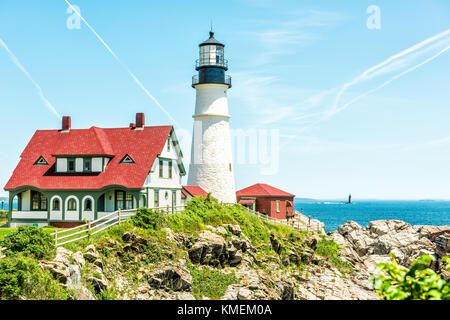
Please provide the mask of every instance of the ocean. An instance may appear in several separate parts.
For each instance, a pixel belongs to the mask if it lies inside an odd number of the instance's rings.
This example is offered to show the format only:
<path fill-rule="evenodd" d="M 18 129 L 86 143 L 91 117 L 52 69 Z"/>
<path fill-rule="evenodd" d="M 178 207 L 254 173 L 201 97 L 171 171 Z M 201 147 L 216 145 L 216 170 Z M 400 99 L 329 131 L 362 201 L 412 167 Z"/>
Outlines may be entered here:
<path fill-rule="evenodd" d="M 365 227 L 370 221 L 391 219 L 392 220 L 401 220 L 414 225 L 450 225 L 450 201 L 433 201 L 429 200 L 419 201 L 368 201 L 359 201 L 355 200 L 352 205 L 337 201 L 315 200 L 295 199 L 294 205 L 295 209 L 312 218 L 317 219 L 324 223 L 326 232 L 337 230 L 338 226 L 343 224 L 347 221 L 352 220 Z"/>

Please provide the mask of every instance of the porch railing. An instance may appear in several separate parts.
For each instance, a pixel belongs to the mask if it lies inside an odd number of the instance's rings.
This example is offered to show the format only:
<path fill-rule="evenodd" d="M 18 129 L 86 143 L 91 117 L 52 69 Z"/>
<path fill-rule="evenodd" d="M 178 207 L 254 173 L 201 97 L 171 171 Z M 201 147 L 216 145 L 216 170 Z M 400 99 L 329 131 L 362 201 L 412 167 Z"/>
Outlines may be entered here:
<path fill-rule="evenodd" d="M 51 234 L 54 238 L 54 242 L 57 247 L 76 241 L 93 236 L 113 226 L 118 225 L 126 220 L 130 217 L 136 214 L 138 209 L 119 210 L 113 212 L 96 220 L 88 222 L 79 226 L 59 231 L 57 230 Z M 181 212 L 185 209 L 185 205 L 180 206 L 148 208 L 154 210 L 155 210 L 162 214 L 173 214 Z"/>

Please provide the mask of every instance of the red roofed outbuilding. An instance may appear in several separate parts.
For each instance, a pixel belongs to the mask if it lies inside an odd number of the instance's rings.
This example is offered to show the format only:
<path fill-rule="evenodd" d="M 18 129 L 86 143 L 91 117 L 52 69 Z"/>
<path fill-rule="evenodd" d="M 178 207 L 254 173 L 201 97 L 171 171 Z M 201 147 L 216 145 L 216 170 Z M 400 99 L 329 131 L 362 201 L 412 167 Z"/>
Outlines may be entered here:
<path fill-rule="evenodd" d="M 264 213 L 271 217 L 279 219 L 287 219 L 294 216 L 294 201 L 295 195 L 276 188 L 266 184 L 259 183 L 243 189 L 236 192 L 237 202 L 254 210 L 264 214 Z"/>

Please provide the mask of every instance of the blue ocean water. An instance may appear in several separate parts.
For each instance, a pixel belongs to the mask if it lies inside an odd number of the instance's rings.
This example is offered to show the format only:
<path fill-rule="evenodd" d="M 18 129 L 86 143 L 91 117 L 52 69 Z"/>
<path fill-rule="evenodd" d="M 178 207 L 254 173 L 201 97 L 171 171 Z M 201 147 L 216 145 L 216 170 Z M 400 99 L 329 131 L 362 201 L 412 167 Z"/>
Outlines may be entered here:
<path fill-rule="evenodd" d="M 299 199 L 295 199 L 294 205 L 295 209 L 312 218 L 317 219 L 324 223 L 326 232 L 337 230 L 338 226 L 343 224 L 347 221 L 352 220 L 363 226 L 367 226 L 370 221 L 387 219 L 404 221 L 413 225 L 450 225 L 450 201 L 380 201 L 356 201 L 352 204 L 347 204 L 337 201 L 309 200 Z"/>

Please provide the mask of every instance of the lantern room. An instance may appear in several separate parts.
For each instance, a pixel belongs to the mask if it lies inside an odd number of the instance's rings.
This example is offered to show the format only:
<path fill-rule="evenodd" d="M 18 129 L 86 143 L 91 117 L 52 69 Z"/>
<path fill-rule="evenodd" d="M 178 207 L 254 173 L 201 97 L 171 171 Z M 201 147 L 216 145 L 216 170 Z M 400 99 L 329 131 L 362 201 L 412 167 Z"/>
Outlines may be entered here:
<path fill-rule="evenodd" d="M 195 85 L 209 83 L 226 84 L 231 88 L 231 77 L 224 74 L 228 69 L 228 61 L 224 57 L 224 49 L 225 45 L 221 43 L 214 38 L 214 31 L 209 32 L 210 37 L 199 45 L 199 58 L 196 62 L 196 69 L 199 73 L 193 77 L 192 87 L 195 87 Z"/>

